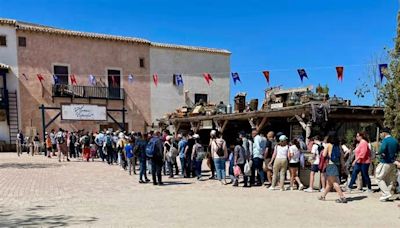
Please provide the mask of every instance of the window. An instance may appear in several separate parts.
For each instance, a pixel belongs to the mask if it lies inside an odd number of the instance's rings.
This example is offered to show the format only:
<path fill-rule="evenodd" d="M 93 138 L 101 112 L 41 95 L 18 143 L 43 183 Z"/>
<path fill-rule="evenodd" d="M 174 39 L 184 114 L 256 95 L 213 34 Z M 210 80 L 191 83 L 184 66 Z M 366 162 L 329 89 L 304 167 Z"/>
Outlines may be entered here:
<path fill-rule="evenodd" d="M 108 78 L 108 84 L 109 98 L 114 99 L 112 98 L 117 98 L 117 99 L 121 97 L 121 89 L 120 91 L 121 85 L 121 71 L 119 70 L 107 70 Z"/>
<path fill-rule="evenodd" d="M 26 37 L 18 37 L 18 43 L 19 47 L 26 47 Z"/>
<path fill-rule="evenodd" d="M 144 68 L 145 67 L 144 58 L 139 58 L 139 64 L 140 68 Z"/>
<path fill-rule="evenodd" d="M 68 85 L 69 83 L 69 72 L 68 66 L 54 65 L 54 76 L 55 74 L 58 78 L 59 82 L 58 84 L 64 85 Z"/>
<path fill-rule="evenodd" d="M 195 94 L 195 104 L 199 103 L 200 101 L 200 100 L 205 103 L 208 103 L 208 95 L 206 94 Z"/>
<path fill-rule="evenodd" d="M 7 46 L 6 37 L 5 35 L 0 35 L 0 46 Z"/>

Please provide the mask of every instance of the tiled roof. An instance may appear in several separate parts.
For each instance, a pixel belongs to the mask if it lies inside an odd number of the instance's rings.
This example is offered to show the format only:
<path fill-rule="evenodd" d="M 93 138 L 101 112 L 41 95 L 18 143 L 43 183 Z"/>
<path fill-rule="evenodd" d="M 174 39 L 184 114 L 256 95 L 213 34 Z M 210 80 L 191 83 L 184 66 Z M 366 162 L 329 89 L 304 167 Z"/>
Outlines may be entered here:
<path fill-rule="evenodd" d="M 0 63 L 0 69 L 10 69 L 11 67 L 10 66 L 6 64 Z"/>
<path fill-rule="evenodd" d="M 228 54 L 232 54 L 228 50 L 211 48 L 201 47 L 187 46 L 183 45 L 179 45 L 163 43 L 151 42 L 151 46 L 156 47 L 165 48 L 178 49 L 191 51 L 208 52 L 215 53 Z"/>
<path fill-rule="evenodd" d="M 171 44 L 152 42 L 148 40 L 139 38 L 110 35 L 104 34 L 84 32 L 62 29 L 46 26 L 24 22 L 14 20 L 10 19 L 6 19 L 0 18 L 0 24 L 6 25 L 15 26 L 17 30 L 24 31 L 40 32 L 70 36 L 74 36 L 86 38 L 100 39 L 107 40 L 116 41 L 131 42 L 136 43 L 149 44 L 154 47 L 167 48 L 185 50 L 192 51 L 205 52 L 225 54 L 232 54 L 228 51 L 223 49 L 218 49 L 202 47 L 188 46 Z"/>

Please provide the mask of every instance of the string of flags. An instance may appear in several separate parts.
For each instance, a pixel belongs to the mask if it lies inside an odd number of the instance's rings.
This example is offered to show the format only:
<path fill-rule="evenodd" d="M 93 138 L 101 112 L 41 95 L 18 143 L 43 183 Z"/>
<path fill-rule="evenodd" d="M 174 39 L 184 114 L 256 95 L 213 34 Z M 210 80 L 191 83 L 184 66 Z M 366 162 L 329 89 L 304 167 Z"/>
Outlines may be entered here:
<path fill-rule="evenodd" d="M 184 79 L 182 74 L 172 74 L 172 83 L 177 87 L 184 86 Z M 388 64 L 378 64 L 378 66 L 380 81 L 382 82 L 384 78 L 388 75 Z M 309 79 L 309 76 L 305 68 L 298 68 L 297 71 L 300 81 L 303 83 L 305 79 Z M 204 79 L 206 83 L 210 86 L 214 80 L 212 74 L 221 74 L 221 72 L 217 73 L 216 72 L 212 73 L 204 72 L 202 74 Z M 338 81 L 343 82 L 344 76 L 344 66 L 335 66 L 336 74 Z M 265 70 L 261 72 L 265 79 L 267 84 L 270 85 L 272 75 L 270 70 Z M 238 82 L 242 83 L 240 76 L 238 72 L 230 72 L 234 85 L 237 85 Z M 117 81 L 117 77 L 124 77 L 122 76 L 111 75 L 109 79 L 110 79 L 112 85 L 116 87 L 119 82 L 119 78 Z M 90 85 L 97 85 L 98 83 L 95 75 L 90 74 L 88 77 Z M 72 85 L 78 85 L 76 75 L 72 74 L 68 76 Z M 159 74 L 155 73 L 152 76 L 153 82 L 156 87 L 158 86 L 159 78 Z M 139 75 L 127 74 L 129 84 L 133 84 L 135 76 Z M 46 81 L 43 75 L 39 73 L 36 76 L 40 83 L 43 85 L 43 81 Z M 61 83 L 59 75 L 53 75 L 54 84 L 59 84 Z M 23 73 L 22 76 L 28 81 L 28 76 Z M 161 75 L 167 75 L 166 73 Z M 100 82 L 102 83 L 101 77 Z M 277 69 L 273 71 L 278 71 Z M 186 74 L 184 75 L 190 75 Z M 191 75 L 195 74 L 190 74 Z"/>

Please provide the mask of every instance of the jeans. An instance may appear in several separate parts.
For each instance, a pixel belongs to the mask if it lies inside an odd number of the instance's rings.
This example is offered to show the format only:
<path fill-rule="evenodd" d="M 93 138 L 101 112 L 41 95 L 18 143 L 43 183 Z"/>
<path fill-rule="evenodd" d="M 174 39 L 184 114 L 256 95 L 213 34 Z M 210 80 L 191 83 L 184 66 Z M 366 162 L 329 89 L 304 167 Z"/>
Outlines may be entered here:
<path fill-rule="evenodd" d="M 251 169 L 251 171 L 250 184 L 253 185 L 255 184 L 255 172 L 257 169 L 257 171 L 260 181 L 261 186 L 264 183 L 265 179 L 263 167 L 263 159 L 259 158 L 255 157 L 257 158 L 253 158 L 253 163 Z"/>
<path fill-rule="evenodd" d="M 195 164 L 195 173 L 198 178 L 200 178 L 202 176 L 201 169 L 202 164 L 202 160 L 195 160 L 193 161 Z"/>
<path fill-rule="evenodd" d="M 185 159 L 186 171 L 185 169 L 186 173 L 186 177 L 190 178 L 192 175 L 193 166 L 191 158 L 190 157 Z M 191 156 L 190 154 L 187 156 Z"/>
<path fill-rule="evenodd" d="M 97 150 L 99 155 L 103 162 L 105 161 L 105 155 L 104 155 L 102 146 L 97 146 Z"/>
<path fill-rule="evenodd" d="M 130 157 L 132 158 L 127 158 L 127 162 L 129 174 L 130 176 L 132 172 L 132 168 L 134 172 L 135 170 L 134 157 Z"/>
<path fill-rule="evenodd" d="M 161 173 L 162 171 L 163 161 L 158 159 L 152 159 L 152 175 L 153 183 L 155 184 L 159 183 L 158 184 L 162 183 L 162 177 Z"/>
<path fill-rule="evenodd" d="M 107 149 L 107 160 L 108 164 L 112 164 L 114 160 L 114 150 L 111 146 L 107 146 L 106 151 Z"/>
<path fill-rule="evenodd" d="M 174 163 L 170 161 L 168 161 L 167 164 L 168 164 L 169 176 L 169 177 L 173 178 L 174 176 L 174 167 L 177 168 L 176 162 Z"/>
<path fill-rule="evenodd" d="M 353 169 L 351 180 L 348 186 L 351 189 L 355 182 L 357 178 L 357 175 L 361 172 L 363 184 L 365 184 L 371 191 L 371 182 L 368 171 L 369 169 L 369 165 L 371 164 L 366 164 L 356 163 Z"/>
<path fill-rule="evenodd" d="M 221 181 L 226 179 L 226 168 L 225 159 L 223 158 L 214 158 L 214 162 L 216 171 L 217 179 Z"/>
<path fill-rule="evenodd" d="M 185 176 L 186 166 L 186 159 L 184 158 L 180 158 L 181 166 L 181 175 L 184 176 Z"/>
<path fill-rule="evenodd" d="M 145 160 L 140 160 L 140 168 L 139 179 L 142 180 L 143 180 L 143 176 L 144 177 L 146 181 L 148 178 L 147 179 L 147 175 L 146 173 L 147 169 L 146 165 L 147 161 L 144 159 Z"/>

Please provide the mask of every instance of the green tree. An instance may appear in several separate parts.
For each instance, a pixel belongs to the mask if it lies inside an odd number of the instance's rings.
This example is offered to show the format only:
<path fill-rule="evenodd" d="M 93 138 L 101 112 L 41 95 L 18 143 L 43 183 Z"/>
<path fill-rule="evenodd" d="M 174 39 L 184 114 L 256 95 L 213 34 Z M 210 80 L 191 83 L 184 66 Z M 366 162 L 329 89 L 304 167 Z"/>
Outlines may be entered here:
<path fill-rule="evenodd" d="M 395 46 L 391 53 L 391 60 L 388 72 L 385 72 L 386 79 L 387 81 L 381 91 L 384 95 L 385 113 L 385 126 L 391 128 L 393 136 L 398 138 L 400 135 L 400 109 L 399 105 L 400 85 L 400 11 L 397 17 L 398 26 L 397 27 L 397 36 L 395 40 Z"/>

